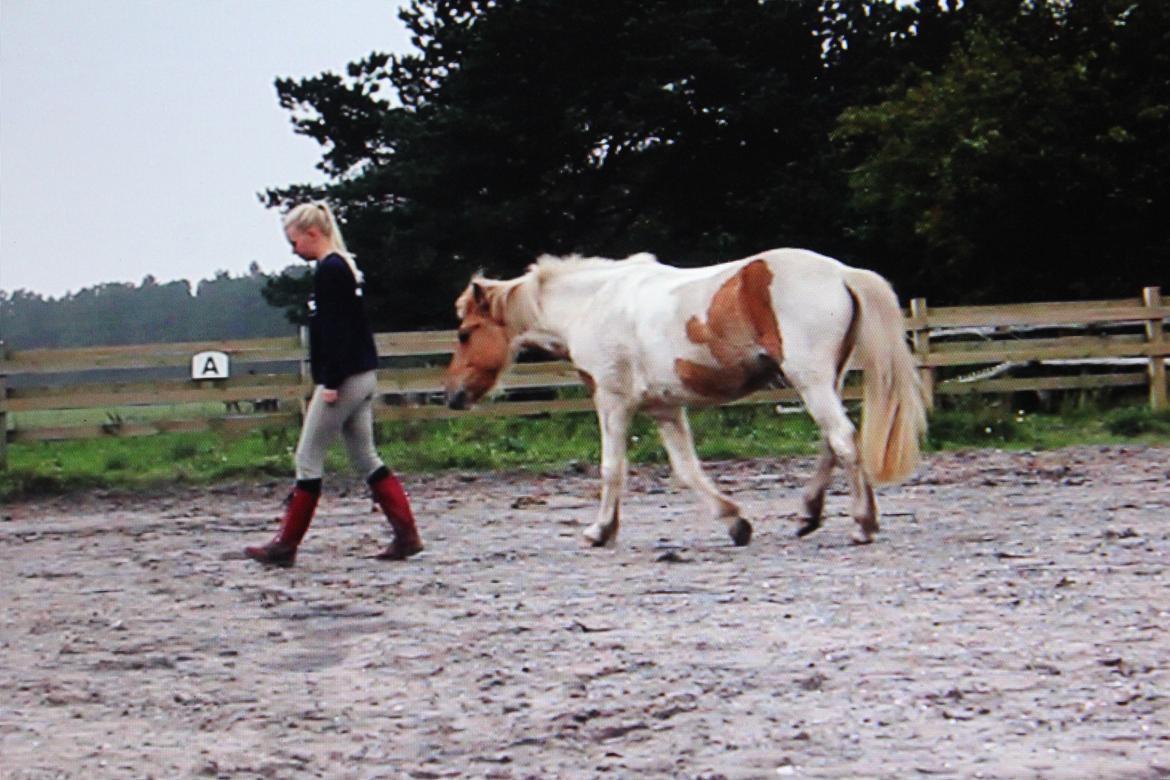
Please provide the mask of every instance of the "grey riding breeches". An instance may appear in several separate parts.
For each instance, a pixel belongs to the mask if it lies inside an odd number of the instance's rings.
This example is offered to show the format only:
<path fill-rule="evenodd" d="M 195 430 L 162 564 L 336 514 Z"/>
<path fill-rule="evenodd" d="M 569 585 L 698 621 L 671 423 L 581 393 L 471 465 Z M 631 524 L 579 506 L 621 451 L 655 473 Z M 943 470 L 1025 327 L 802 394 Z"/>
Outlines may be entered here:
<path fill-rule="evenodd" d="M 338 389 L 338 400 L 330 405 L 321 398 L 323 386 L 316 386 L 309 404 L 295 454 L 296 480 L 319 479 L 323 477 L 325 456 L 329 448 L 339 435 L 343 436 L 350 461 L 360 476 L 365 477 L 383 465 L 374 445 L 372 401 L 376 386 L 376 375 L 373 370 L 348 377 Z"/>

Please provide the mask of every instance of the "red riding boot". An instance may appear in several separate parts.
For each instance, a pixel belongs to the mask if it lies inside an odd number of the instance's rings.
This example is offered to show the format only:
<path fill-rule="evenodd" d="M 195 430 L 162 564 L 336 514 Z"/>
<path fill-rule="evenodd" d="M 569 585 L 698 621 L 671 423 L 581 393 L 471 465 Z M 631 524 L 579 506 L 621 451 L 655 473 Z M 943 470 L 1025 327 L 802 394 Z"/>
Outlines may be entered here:
<path fill-rule="evenodd" d="M 316 492 L 299 484 L 292 491 L 279 531 L 273 539 L 264 545 L 246 547 L 244 551 L 246 556 L 265 564 L 284 567 L 289 567 L 294 564 L 298 547 L 308 529 L 319 500 L 319 486 Z"/>
<path fill-rule="evenodd" d="M 384 560 L 402 560 L 412 556 L 423 550 L 423 544 L 419 535 L 406 493 L 399 480 L 386 467 L 381 467 L 370 476 L 368 481 L 374 497 L 389 521 L 394 531 L 394 541 L 375 557 Z"/>

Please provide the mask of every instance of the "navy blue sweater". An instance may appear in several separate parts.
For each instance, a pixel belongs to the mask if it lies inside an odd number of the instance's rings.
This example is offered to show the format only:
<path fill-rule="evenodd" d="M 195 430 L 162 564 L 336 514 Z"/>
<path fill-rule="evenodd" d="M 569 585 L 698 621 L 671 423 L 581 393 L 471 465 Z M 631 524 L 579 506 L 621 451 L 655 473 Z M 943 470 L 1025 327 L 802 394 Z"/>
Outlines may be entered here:
<path fill-rule="evenodd" d="M 337 254 L 331 254 L 318 262 L 314 277 L 314 289 L 309 301 L 309 345 L 311 372 L 315 383 L 335 390 L 350 376 L 375 369 L 377 365 L 376 349 L 358 285 L 345 260 Z"/>

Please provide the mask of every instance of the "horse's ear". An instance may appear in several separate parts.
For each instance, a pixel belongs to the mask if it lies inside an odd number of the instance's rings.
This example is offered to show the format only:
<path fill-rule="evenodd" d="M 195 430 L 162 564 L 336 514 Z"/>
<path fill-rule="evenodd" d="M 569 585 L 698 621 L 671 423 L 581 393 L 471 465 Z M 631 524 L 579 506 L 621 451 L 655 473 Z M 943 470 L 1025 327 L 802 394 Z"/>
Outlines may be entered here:
<path fill-rule="evenodd" d="M 486 313 L 490 306 L 486 289 L 483 285 L 477 282 L 472 282 L 472 297 L 475 307 L 482 312 Z"/>

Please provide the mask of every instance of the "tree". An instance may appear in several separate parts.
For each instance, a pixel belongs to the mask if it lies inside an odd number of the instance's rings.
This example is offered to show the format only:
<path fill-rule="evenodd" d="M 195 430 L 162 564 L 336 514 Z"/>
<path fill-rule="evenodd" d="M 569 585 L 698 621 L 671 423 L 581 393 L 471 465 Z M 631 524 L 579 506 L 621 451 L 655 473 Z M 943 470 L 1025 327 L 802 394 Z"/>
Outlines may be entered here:
<path fill-rule="evenodd" d="M 877 105 L 845 111 L 835 137 L 859 160 L 851 176 L 857 238 L 872 254 L 887 258 L 898 281 L 941 302 L 1050 299 L 1133 295 L 1139 286 L 1164 281 L 1169 243 L 1157 216 L 1170 208 L 1165 172 L 1170 153 L 1167 35 L 1170 10 L 1162 3 L 1019 3 L 1009 15 L 1003 2 L 977 21 L 942 67 Z"/>
<path fill-rule="evenodd" d="M 418 52 L 396 57 L 373 53 L 336 74 L 276 82 L 281 104 L 291 111 L 295 131 L 321 142 L 326 185 L 274 188 L 264 198 L 273 207 L 321 196 L 334 202 L 367 277 L 370 314 L 379 330 L 450 325 L 452 300 L 476 268 L 498 275 L 516 275 L 541 252 L 619 256 L 645 249 L 681 266 L 723 260 L 780 245 L 808 246 L 877 269 L 906 291 L 943 301 L 1124 293 L 1157 280 L 1167 245 L 1156 215 L 1166 211 L 1167 8 L 1155 0 L 927 0 L 905 7 L 883 0 L 603 0 L 577 4 L 550 0 L 416 0 L 402 13 Z M 265 294 L 275 303 L 301 313 L 308 278 L 273 281 Z"/>
<path fill-rule="evenodd" d="M 20 289 L 10 294 L 0 291 L 0 337 L 10 349 L 52 348 L 204 340 L 290 335 L 292 330 L 281 315 L 264 304 L 259 293 L 270 277 L 253 273 L 234 279 L 226 272 L 219 272 L 214 279 L 200 282 L 193 297 L 190 283 L 184 280 L 161 283 L 152 275 L 145 276 L 140 285 L 110 283 L 94 286 L 54 299 Z"/>
<path fill-rule="evenodd" d="M 620 255 L 648 249 L 677 264 L 711 262 L 787 243 L 839 249 L 845 185 L 826 138 L 841 110 L 902 70 L 916 15 L 885 2 L 802 0 L 611 0 L 570 4 L 548 0 L 418 0 L 400 14 L 413 34 L 419 53 L 398 57 L 372 54 L 339 74 L 276 82 L 282 105 L 292 111 L 295 130 L 323 144 L 321 168 L 333 178 L 326 188 L 289 187 L 268 192 L 267 203 L 279 207 L 307 197 L 326 195 L 337 205 L 348 240 L 367 275 L 371 314 L 378 328 L 402 328 L 450 323 L 451 302 L 472 271 L 480 267 L 501 275 L 518 273 L 541 252 Z M 304 282 L 283 279 L 269 288 L 269 300 L 293 309 L 304 294 Z M 889 60 L 879 76 L 862 77 L 876 56 Z M 837 9 L 837 23 L 828 24 L 822 5 Z"/>

